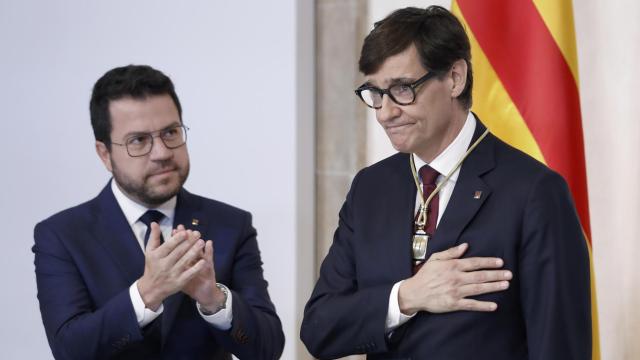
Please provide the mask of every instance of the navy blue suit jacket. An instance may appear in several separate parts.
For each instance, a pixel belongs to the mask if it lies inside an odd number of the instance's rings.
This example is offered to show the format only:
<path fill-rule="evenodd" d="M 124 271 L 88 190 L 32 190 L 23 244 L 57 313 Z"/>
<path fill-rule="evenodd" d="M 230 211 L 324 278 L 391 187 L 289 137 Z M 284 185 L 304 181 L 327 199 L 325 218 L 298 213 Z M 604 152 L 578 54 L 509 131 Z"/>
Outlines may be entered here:
<path fill-rule="evenodd" d="M 480 300 L 495 301 L 498 305 L 497 311 L 488 313 L 462 311 L 439 314 L 421 312 L 387 337 L 384 329 L 392 284 L 411 276 L 411 243 L 416 190 L 410 169 L 408 154 L 397 154 L 360 171 L 355 177 L 339 216 L 339 225 L 328 254 L 322 264 L 319 280 L 305 309 L 301 338 L 311 353 L 320 358 L 330 358 L 359 353 L 369 353 L 368 359 L 506 359 L 591 359 L 591 334 L 589 264 L 586 244 L 568 188 L 562 176 L 489 134 L 465 161 L 448 205 L 430 242 L 427 256 L 465 242 L 470 245 L 464 257 L 501 257 L 514 275 L 509 290 L 473 297 Z M 474 141 L 486 129 L 479 121 L 474 136 Z M 477 191 L 483 192 L 479 199 L 473 198 Z"/>
<path fill-rule="evenodd" d="M 193 299 L 180 291 L 163 301 L 164 311 L 160 317 L 160 331 L 156 331 L 156 341 L 139 328 L 129 294 L 129 286 L 143 275 L 144 255 L 108 184 L 95 199 L 57 214 L 35 225 L 35 267 L 40 309 L 48 340 L 54 356 L 58 359 L 228 359 L 231 352 L 242 359 L 274 359 L 280 356 L 285 342 L 281 324 L 267 291 L 267 282 L 263 279 L 262 263 L 250 214 L 237 208 L 192 194 L 183 189 L 178 194 L 174 226 L 180 224 L 201 232 L 203 238 L 214 240 L 214 259 L 217 281 L 228 286 L 233 294 L 233 315 L 232 328 L 226 331 L 219 330 L 207 323 L 198 313 Z M 199 219 L 198 225 L 192 225 L 192 219 Z"/>

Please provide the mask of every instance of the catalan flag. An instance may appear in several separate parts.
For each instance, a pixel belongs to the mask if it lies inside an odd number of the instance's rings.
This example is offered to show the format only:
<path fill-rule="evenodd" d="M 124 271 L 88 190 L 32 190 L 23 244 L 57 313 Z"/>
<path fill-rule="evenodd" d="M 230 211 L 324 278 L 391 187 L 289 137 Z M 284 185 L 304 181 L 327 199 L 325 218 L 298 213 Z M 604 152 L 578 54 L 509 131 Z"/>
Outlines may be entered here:
<path fill-rule="evenodd" d="M 591 264 L 591 283 L 593 359 L 600 359 L 597 308 L 593 267 L 583 136 L 579 96 L 577 59 L 572 2 L 567 0 L 453 0 L 452 9 L 466 27 L 471 42 L 474 79 L 473 109 L 496 136 L 544 163 L 561 174 L 569 184 L 588 244 Z"/>

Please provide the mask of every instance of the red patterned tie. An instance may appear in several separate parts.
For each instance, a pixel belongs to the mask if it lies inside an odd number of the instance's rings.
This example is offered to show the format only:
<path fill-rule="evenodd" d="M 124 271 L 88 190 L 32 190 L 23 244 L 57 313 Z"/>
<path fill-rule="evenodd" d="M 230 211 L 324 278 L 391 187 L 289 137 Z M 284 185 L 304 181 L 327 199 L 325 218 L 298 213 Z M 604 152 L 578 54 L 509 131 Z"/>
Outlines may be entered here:
<path fill-rule="evenodd" d="M 419 173 L 422 181 L 424 201 L 428 198 L 435 189 L 437 185 L 436 180 L 440 174 L 428 165 L 425 165 L 420 168 Z M 425 227 L 425 231 L 431 240 L 435 232 L 438 217 L 439 201 L 439 195 L 436 194 L 429 203 Z M 414 274 L 422 267 L 423 263 L 421 263 L 413 266 L 413 272 Z"/>

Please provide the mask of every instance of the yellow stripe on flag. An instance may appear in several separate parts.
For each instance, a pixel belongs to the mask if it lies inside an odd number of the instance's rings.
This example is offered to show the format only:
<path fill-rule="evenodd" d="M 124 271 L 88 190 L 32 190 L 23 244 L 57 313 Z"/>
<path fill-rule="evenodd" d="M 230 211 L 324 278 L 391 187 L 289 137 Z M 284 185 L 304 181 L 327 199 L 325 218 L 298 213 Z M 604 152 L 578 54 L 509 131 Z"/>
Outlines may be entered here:
<path fill-rule="evenodd" d="M 599 326 L 599 321 L 597 305 L 596 283 L 593 262 L 592 247 L 588 240 L 587 242 L 587 246 L 589 254 L 590 266 L 591 299 L 592 333 L 592 360 L 600 360 Z"/>
<path fill-rule="evenodd" d="M 526 121 L 510 95 L 489 59 L 462 13 L 457 1 L 452 0 L 452 11 L 461 21 L 465 27 L 470 39 L 474 74 L 473 109 L 492 132 L 497 136 L 511 145 L 525 152 L 543 163 L 548 164 L 538 142 L 528 125 L 527 121 L 536 121 L 541 119 L 528 117 Z M 567 65 L 576 87 L 579 82 L 573 12 L 571 0 L 533 0 L 534 7 L 559 50 Z M 590 263 L 592 334 L 592 360 L 600 360 L 599 330 L 595 279 L 593 265 L 592 249 L 589 237 L 588 223 L 585 233 Z M 586 185 L 572 195 L 585 199 L 584 206 L 588 209 Z M 547 146 L 546 151 L 547 159 L 553 160 L 554 151 L 561 150 Z M 570 103 L 566 98 L 561 98 L 560 105 Z M 581 122 L 578 106 L 577 121 Z M 570 118 L 561 120 L 571 121 L 577 118 Z M 563 141 L 573 141 L 576 139 L 568 138 Z M 574 134 L 582 140 L 582 134 Z M 573 157 L 579 154 L 568 154 Z M 551 62 L 547 66 L 553 66 Z"/>
<path fill-rule="evenodd" d="M 471 43 L 472 61 L 474 77 L 473 100 L 474 101 L 472 110 L 476 113 L 487 127 L 498 137 L 512 146 L 521 150 L 540 161 L 546 163 L 539 147 L 520 113 L 511 99 L 480 46 L 461 13 L 456 1 L 452 5 L 452 11 L 461 21 L 466 29 Z"/>
<path fill-rule="evenodd" d="M 579 84 L 577 56 L 574 25 L 573 9 L 571 1 L 548 0 L 532 0 L 555 41 L 568 64 L 575 80 L 576 84 Z"/>

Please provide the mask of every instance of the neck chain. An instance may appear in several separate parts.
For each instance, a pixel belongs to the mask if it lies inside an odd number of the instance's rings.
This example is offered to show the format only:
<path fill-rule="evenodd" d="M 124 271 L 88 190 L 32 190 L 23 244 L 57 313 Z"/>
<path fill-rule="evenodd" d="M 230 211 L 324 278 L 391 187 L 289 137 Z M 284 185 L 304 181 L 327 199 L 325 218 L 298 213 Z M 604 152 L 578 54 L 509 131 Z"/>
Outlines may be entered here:
<path fill-rule="evenodd" d="M 411 169 L 413 177 L 419 196 L 420 202 L 421 202 L 417 219 L 415 221 L 415 233 L 413 237 L 413 258 L 418 263 L 425 260 L 426 253 L 429 237 L 424 230 L 426 223 L 428 212 L 428 206 L 433 198 L 442 188 L 450 178 L 461 166 L 463 162 L 468 156 L 489 133 L 489 129 L 486 129 L 484 133 L 472 144 L 455 166 L 435 188 L 425 201 L 424 196 L 418 177 L 414 160 L 412 155 L 409 156 Z"/>

